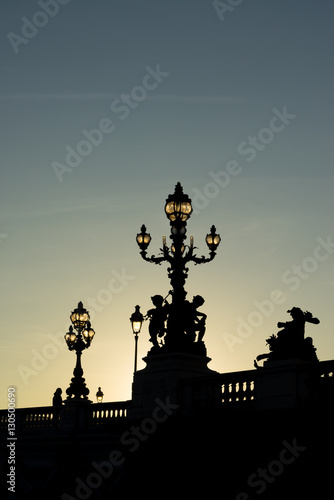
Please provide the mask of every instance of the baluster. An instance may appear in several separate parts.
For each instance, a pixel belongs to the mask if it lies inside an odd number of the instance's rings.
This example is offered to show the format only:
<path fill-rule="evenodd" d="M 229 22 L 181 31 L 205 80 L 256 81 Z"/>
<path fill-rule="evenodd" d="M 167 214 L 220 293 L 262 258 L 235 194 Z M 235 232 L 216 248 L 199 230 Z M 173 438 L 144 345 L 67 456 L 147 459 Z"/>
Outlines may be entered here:
<path fill-rule="evenodd" d="M 221 389 L 221 393 L 222 403 L 225 403 L 226 401 L 226 384 L 222 384 Z"/>
<path fill-rule="evenodd" d="M 245 395 L 245 399 L 244 397 L 245 401 L 252 399 L 251 398 L 251 381 L 247 380 L 249 381 L 246 381 L 246 386 Z"/>
<path fill-rule="evenodd" d="M 231 402 L 235 402 L 236 398 L 236 384 L 235 382 L 231 382 L 230 387 L 231 391 L 230 389 L 230 396 L 229 401 Z"/>
<path fill-rule="evenodd" d="M 241 386 L 240 382 L 236 382 L 235 385 L 235 400 L 236 402 L 240 402 Z"/>

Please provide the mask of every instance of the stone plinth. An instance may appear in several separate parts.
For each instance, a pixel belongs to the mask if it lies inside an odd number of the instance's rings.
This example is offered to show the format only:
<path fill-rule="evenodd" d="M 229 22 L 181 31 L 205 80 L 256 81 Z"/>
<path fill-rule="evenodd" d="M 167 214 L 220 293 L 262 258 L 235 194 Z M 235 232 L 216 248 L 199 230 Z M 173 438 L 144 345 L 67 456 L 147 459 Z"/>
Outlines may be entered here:
<path fill-rule="evenodd" d="M 212 360 L 205 356 L 200 356 L 183 353 L 166 353 L 168 354 L 150 355 L 143 359 L 148 364 L 145 368 L 135 373 L 132 388 L 132 404 L 128 411 L 129 418 L 140 418 L 150 416 L 152 412 L 157 406 L 157 399 L 182 406 L 182 389 L 180 384 L 182 380 L 215 375 L 217 372 L 210 370 L 206 365 Z"/>
<path fill-rule="evenodd" d="M 263 368 L 259 369 L 257 375 L 257 409 L 266 409 L 264 410 L 296 408 L 303 404 L 307 399 L 309 395 L 309 390 L 308 383 L 310 372 L 310 363 L 297 359 L 289 359 L 280 361 L 268 361 L 264 362 Z"/>

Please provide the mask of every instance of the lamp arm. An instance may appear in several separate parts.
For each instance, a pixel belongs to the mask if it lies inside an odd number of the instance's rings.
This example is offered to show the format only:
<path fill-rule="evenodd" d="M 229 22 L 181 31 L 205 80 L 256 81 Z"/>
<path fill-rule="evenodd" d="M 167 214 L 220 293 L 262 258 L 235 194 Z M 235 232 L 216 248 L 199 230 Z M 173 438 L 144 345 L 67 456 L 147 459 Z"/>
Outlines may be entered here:
<path fill-rule="evenodd" d="M 198 257 L 194 255 L 194 251 L 197 247 L 190 246 L 188 251 L 186 255 L 183 257 L 184 261 L 184 263 L 190 262 L 191 261 L 195 263 L 195 265 L 209 262 L 213 260 L 216 255 L 217 254 L 213 251 L 210 252 L 210 256 L 208 258 L 204 256 Z"/>
<path fill-rule="evenodd" d="M 145 261 L 161 265 L 161 262 L 166 261 L 171 262 L 170 257 L 166 255 L 165 255 L 161 257 L 155 257 L 153 254 L 151 257 L 147 257 L 147 252 L 144 250 L 140 252 L 140 254 Z"/>
<path fill-rule="evenodd" d="M 211 251 L 209 257 L 201 256 L 200 258 L 194 255 L 189 259 L 195 263 L 195 265 L 209 262 L 213 260 L 215 258 L 216 254 L 214 251 Z"/>
<path fill-rule="evenodd" d="M 188 263 L 190 261 L 195 261 L 193 260 L 197 258 L 196 257 L 193 253 L 194 249 L 198 247 L 188 246 L 188 251 L 183 257 L 184 263 Z"/>

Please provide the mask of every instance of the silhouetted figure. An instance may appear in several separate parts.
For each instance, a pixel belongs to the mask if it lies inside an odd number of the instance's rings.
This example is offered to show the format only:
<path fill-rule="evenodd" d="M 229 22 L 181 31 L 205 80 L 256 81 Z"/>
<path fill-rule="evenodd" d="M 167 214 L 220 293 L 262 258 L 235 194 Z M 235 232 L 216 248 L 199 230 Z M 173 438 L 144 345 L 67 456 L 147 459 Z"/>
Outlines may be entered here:
<path fill-rule="evenodd" d="M 169 305 L 167 301 L 160 295 L 156 295 L 151 298 L 152 302 L 156 309 L 151 309 L 147 311 L 145 318 L 150 318 L 149 328 L 150 340 L 153 344 L 154 347 L 159 347 L 157 337 L 162 338 L 165 333 L 165 321 L 167 317 Z"/>
<path fill-rule="evenodd" d="M 206 327 L 205 325 L 206 317 L 208 317 L 204 313 L 197 311 L 197 308 L 204 304 L 204 298 L 198 295 L 195 295 L 191 303 L 187 301 L 185 303 L 185 331 L 190 337 L 192 341 L 195 341 L 196 336 L 196 332 L 198 332 L 198 336 L 197 341 L 201 342 L 204 336 Z"/>
<path fill-rule="evenodd" d="M 267 340 L 271 353 L 259 355 L 255 360 L 267 359 L 271 361 L 292 358 L 301 359 L 305 361 L 318 361 L 315 351 L 317 350 L 313 345 L 311 337 L 304 338 L 305 330 L 305 323 L 319 324 L 320 322 L 318 318 L 314 318 L 312 314 L 308 311 L 304 312 L 298 307 L 293 307 L 292 309 L 287 311 L 292 317 L 292 321 L 282 322 L 278 322 L 277 326 L 283 329 L 278 332 L 277 335 L 272 335 Z M 255 362 L 255 367 L 258 367 L 256 361 Z"/>
<path fill-rule="evenodd" d="M 52 403 L 53 407 L 61 407 L 63 402 L 62 401 L 62 396 L 61 398 L 62 390 L 61 388 L 57 388 L 54 394 Z"/>

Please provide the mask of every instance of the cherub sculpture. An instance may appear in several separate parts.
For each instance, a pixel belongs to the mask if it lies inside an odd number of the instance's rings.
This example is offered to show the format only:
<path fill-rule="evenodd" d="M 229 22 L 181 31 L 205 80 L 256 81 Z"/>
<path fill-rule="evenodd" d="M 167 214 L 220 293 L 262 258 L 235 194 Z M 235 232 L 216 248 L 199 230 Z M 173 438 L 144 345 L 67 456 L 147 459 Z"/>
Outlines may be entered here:
<path fill-rule="evenodd" d="M 163 337 L 165 333 L 165 321 L 167 317 L 168 312 L 169 304 L 161 295 L 156 295 L 151 298 L 152 302 L 155 307 L 147 311 L 145 319 L 150 319 L 149 328 L 150 340 L 153 344 L 154 347 L 159 347 L 157 338 Z"/>
<path fill-rule="evenodd" d="M 205 303 L 204 298 L 198 295 L 193 297 L 193 301 L 191 302 L 186 301 L 185 318 L 185 322 L 184 327 L 185 331 L 192 341 L 195 341 L 196 337 L 196 332 L 198 332 L 198 336 L 197 341 L 201 342 L 205 333 L 205 328 L 206 314 L 202 313 L 196 309 Z"/>

